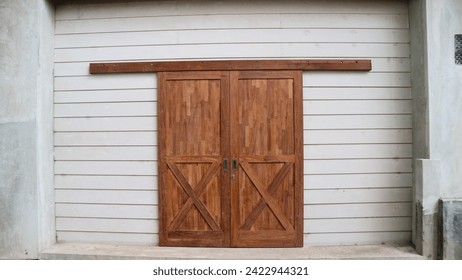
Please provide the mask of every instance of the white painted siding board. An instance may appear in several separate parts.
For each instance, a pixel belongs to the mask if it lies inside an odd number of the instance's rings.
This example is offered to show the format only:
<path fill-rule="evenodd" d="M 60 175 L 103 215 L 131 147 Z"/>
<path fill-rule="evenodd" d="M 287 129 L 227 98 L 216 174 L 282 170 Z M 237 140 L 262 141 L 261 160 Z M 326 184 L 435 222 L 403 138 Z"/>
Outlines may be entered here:
<path fill-rule="evenodd" d="M 408 28 L 408 19 L 406 15 L 400 14 L 393 15 L 387 14 L 378 15 L 374 14 L 304 14 L 300 13 L 300 14 L 281 15 L 281 28 L 331 28 L 387 28 Z M 307 21 L 306 16 L 311 19 Z M 366 21 L 368 25 L 365 25 Z"/>
<path fill-rule="evenodd" d="M 70 204 L 56 203 L 56 212 L 59 213 L 59 217 L 69 217 L 92 218 L 112 218 L 135 219 L 157 219 L 158 217 L 157 206 L 151 205 L 130 205 L 86 204 Z"/>
<path fill-rule="evenodd" d="M 307 87 L 313 86 L 322 87 L 346 87 L 355 86 L 384 87 L 410 87 L 411 83 L 409 73 L 376 73 L 354 72 L 355 73 L 347 72 L 338 72 L 308 71 L 303 73 L 303 84 Z"/>
<path fill-rule="evenodd" d="M 304 227 L 307 233 L 320 233 L 353 232 L 381 232 L 404 231 L 410 231 L 412 222 L 410 217 L 401 217 L 397 218 L 368 218 L 346 219 L 311 219 L 305 220 Z"/>
<path fill-rule="evenodd" d="M 367 14 L 400 14 L 407 15 L 407 6 L 405 2 L 397 0 L 390 0 L 385 2 L 364 0 L 351 2 L 347 6 L 342 0 L 328 1 L 329 2 L 316 0 L 306 1 L 291 1 L 290 6 L 286 3 L 274 0 L 270 1 L 265 0 L 249 1 L 239 0 L 231 3 L 223 2 L 195 1 L 194 5 L 190 5 L 188 2 L 174 1 L 154 1 L 149 3 L 143 2 L 136 3 L 136 5 L 128 5 L 125 3 L 114 3 L 110 5 L 98 4 L 92 4 L 79 6 L 71 5 L 61 5 L 57 7 L 56 20 L 107 18 L 134 17 L 146 17 L 168 15 L 173 16 L 177 15 L 216 14 L 258 14 L 279 13 L 290 14 L 299 13 L 303 11 L 315 14 L 337 13 L 356 14 L 359 12 Z"/>
<path fill-rule="evenodd" d="M 91 47 L 133 46 L 140 45 L 163 45 L 186 44 L 214 44 L 233 43 L 237 42 L 242 43 L 285 43 L 289 42 L 294 43 L 324 43 L 328 42 L 337 43 L 409 43 L 408 29 L 294 29 L 228 29 L 226 30 L 195 30 L 161 31 L 131 32 L 81 34 L 59 35 L 55 36 L 55 45 L 56 49 L 67 48 Z M 255 36 L 256 32 L 260 35 Z"/>
<path fill-rule="evenodd" d="M 119 205 L 123 204 L 140 205 L 157 205 L 158 198 L 157 195 L 157 191 L 147 190 L 135 190 L 137 191 L 129 190 L 82 190 L 59 189 L 56 192 L 56 197 L 55 199 L 57 203 L 81 203 L 104 204 L 115 204 Z M 59 216 L 60 212 L 57 212 L 57 216 Z"/>
<path fill-rule="evenodd" d="M 380 72 L 410 72 L 410 59 L 405 57 L 399 58 L 377 58 L 371 57 L 372 67 L 371 73 Z"/>
<path fill-rule="evenodd" d="M 112 219 L 90 218 L 56 218 L 56 229 L 59 231 L 77 231 L 98 232 L 141 233 L 157 233 L 158 231 L 157 223 L 155 223 L 150 219 Z"/>
<path fill-rule="evenodd" d="M 304 128 L 309 130 L 314 129 L 318 130 L 322 129 L 326 129 L 330 130 L 335 129 L 390 129 L 394 128 L 399 129 L 408 129 L 412 128 L 412 115 L 315 115 L 313 116 L 304 116 Z"/>
<path fill-rule="evenodd" d="M 283 2 L 273 0 L 267 1 L 263 0 L 251 1 L 239 0 L 234 2 L 238 4 L 237 6 L 225 1 L 221 2 L 216 2 L 212 5 L 205 1 L 198 5 L 182 5 L 178 5 L 178 14 L 213 14 L 226 12 L 229 13 L 272 13 L 276 12 L 281 13 L 298 13 L 301 11 L 306 11 L 312 13 L 350 13 L 357 14 L 360 7 L 363 13 L 406 13 L 408 7 L 402 2 L 393 0 L 388 7 L 381 2 L 378 3 L 364 0 L 358 1 L 349 5 L 344 5 L 344 1 L 337 0 L 329 2 L 316 0 L 303 1 L 297 0 L 289 5 Z"/>
<path fill-rule="evenodd" d="M 54 100 L 54 104 L 81 103 L 87 103 L 110 102 L 153 102 L 157 100 L 157 89 L 138 89 L 136 90 L 106 90 L 84 91 L 55 91 Z"/>
<path fill-rule="evenodd" d="M 304 159 L 356 159 L 364 158 L 362 159 L 385 158 L 412 158 L 412 144 L 350 144 L 346 145 L 304 145 Z"/>
<path fill-rule="evenodd" d="M 304 72 L 304 77 L 305 237 L 306 244 L 375 244 L 383 242 L 405 242 L 410 240 L 411 203 L 409 199 L 412 183 L 412 129 L 408 17 L 406 1 L 320 1 L 253 1 L 212 2 L 202 1 L 166 1 L 59 6 L 56 13 L 55 121 L 57 216 L 58 240 L 74 242 L 109 242 L 139 244 L 157 244 L 157 177 L 156 146 L 157 142 L 156 93 L 156 74 L 88 75 L 88 63 L 112 61 L 146 61 L 236 59 L 297 59 L 362 58 L 371 59 L 373 68 L 369 73 L 323 72 Z"/>
<path fill-rule="evenodd" d="M 87 190 L 106 190 L 104 189 L 113 190 L 148 190 L 152 191 L 157 190 L 157 176 L 111 176 L 105 175 L 101 176 L 77 175 L 55 175 L 55 187 L 57 190 L 64 189 L 72 189 L 76 190 L 80 189 Z"/>
<path fill-rule="evenodd" d="M 412 186 L 412 173 L 401 173 L 399 174 L 338 174 L 316 175 L 307 175 L 304 177 L 305 189 L 315 189 L 319 190 L 338 189 L 346 189 L 353 188 L 351 189 L 372 188 L 387 188 L 408 187 Z"/>
<path fill-rule="evenodd" d="M 75 175 L 157 175 L 157 162 L 153 161 L 55 161 L 55 174 L 64 175 L 64 174 Z"/>
<path fill-rule="evenodd" d="M 343 115 L 380 114 L 384 115 L 391 114 L 408 114 L 412 113 L 412 102 L 408 100 L 339 100 L 312 100 L 303 102 L 304 115 L 330 115 L 334 114 Z"/>
<path fill-rule="evenodd" d="M 66 146 L 152 146 L 157 145 L 157 133 L 152 131 L 140 132 L 135 131 L 111 132 L 105 132 L 98 131 L 94 132 L 55 132 L 54 137 L 54 141 L 55 147 Z M 56 119 L 55 121 L 55 130 L 59 130 L 59 124 L 56 128 Z"/>
<path fill-rule="evenodd" d="M 69 20 L 56 22 L 55 34 L 59 35 L 68 34 L 112 32 L 126 32 L 133 31 L 136 27 L 136 31 L 179 30 L 230 29 L 253 29 L 284 28 L 343 29 L 362 29 L 366 28 L 375 29 L 379 28 L 394 29 L 407 28 L 408 24 L 408 19 L 406 15 L 383 14 L 379 15 L 367 14 L 318 14 L 300 13 L 298 14 L 246 14 L 202 15 L 191 15 L 174 17 L 170 16 L 96 19 Z"/>
<path fill-rule="evenodd" d="M 78 18 L 82 19 L 93 18 L 101 18 L 124 17 L 156 16 L 165 15 L 178 15 L 177 1 L 173 2 L 171 1 L 156 1 L 144 2 L 142 1 L 135 4 L 129 3 L 114 3 L 110 5 L 100 4 L 94 3 L 96 4 L 82 5 L 78 11 Z M 60 20 L 70 19 L 68 17 L 61 17 Z"/>
<path fill-rule="evenodd" d="M 320 129 L 316 130 L 304 130 L 304 143 L 313 145 L 336 144 L 368 144 L 377 143 L 381 144 L 394 143 L 412 143 L 412 129 L 348 129 L 344 130 L 338 129 Z"/>
<path fill-rule="evenodd" d="M 170 16 L 148 17 L 116 18 L 92 19 L 57 21 L 55 34 L 97 33 L 100 32 L 117 32 L 132 31 L 136 28 L 136 31 L 175 30 L 179 30 L 188 29 L 193 30 L 210 29 L 212 26 L 214 29 L 245 28 L 281 28 L 280 15 L 276 14 L 244 15 L 211 15 L 207 16 L 201 15 L 197 15 L 174 17 Z"/>
<path fill-rule="evenodd" d="M 241 44 L 238 43 L 234 44 L 207 44 L 144 46 L 122 47 L 83 48 L 75 49 L 55 49 L 55 62 L 107 61 L 120 60 L 172 59 L 230 58 L 253 57 L 278 57 L 282 58 L 301 57 L 342 57 L 346 58 L 393 57 L 398 58 L 405 57 L 409 57 L 409 44 L 379 44 L 365 43 L 361 44 L 349 43 L 281 43 Z"/>
<path fill-rule="evenodd" d="M 155 88 L 157 87 L 155 74 L 150 73 L 144 73 L 142 74 L 138 73 L 136 74 L 128 74 L 106 75 L 94 75 L 75 77 L 55 77 L 54 84 L 55 90 L 90 90 L 119 89 L 140 89 Z"/>
<path fill-rule="evenodd" d="M 153 131 L 157 130 L 157 117 L 99 117 L 95 118 L 55 118 L 54 125 L 56 131 L 73 131 L 80 132 L 89 131 L 93 132 L 110 131 Z"/>
<path fill-rule="evenodd" d="M 323 204 L 337 204 L 360 203 L 367 203 L 398 202 L 412 202 L 412 191 L 410 187 L 405 188 L 385 188 L 381 189 L 377 188 L 371 189 L 346 189 L 324 190 L 304 190 L 304 202 L 306 205 Z"/>
<path fill-rule="evenodd" d="M 351 174 L 364 173 L 385 173 L 408 172 L 412 172 L 412 159 L 345 159 L 343 160 L 305 160 L 304 165 L 304 173 L 308 175 L 315 174 Z"/>
<path fill-rule="evenodd" d="M 157 102 L 121 102 L 113 103 L 107 102 L 109 103 L 90 103 L 68 104 L 54 104 L 54 111 L 55 117 L 105 117 L 118 116 L 116 117 L 125 116 L 157 116 Z"/>
<path fill-rule="evenodd" d="M 61 242 L 74 242 L 91 243 L 124 244 L 149 245 L 158 245 L 158 234 L 151 234 L 129 233 L 98 232 L 67 231 L 57 231 L 57 239 Z"/>
<path fill-rule="evenodd" d="M 60 20 L 79 19 L 79 15 L 80 5 L 70 4 L 66 4 L 68 5 L 57 5 L 55 8 L 55 19 L 56 21 Z"/>
<path fill-rule="evenodd" d="M 55 147 L 55 160 L 97 160 L 130 160 L 153 161 L 157 160 L 157 147 L 148 146 L 150 147 Z"/>
<path fill-rule="evenodd" d="M 411 90 L 409 87 L 393 88 L 373 88 L 369 87 L 353 88 L 341 88 L 315 87 L 311 87 L 305 86 L 303 89 L 303 96 L 304 100 L 377 100 L 375 99 L 384 100 L 396 100 L 411 99 Z"/>
<path fill-rule="evenodd" d="M 351 245 L 353 244 L 357 245 L 380 244 L 387 243 L 394 244 L 399 243 L 408 244 L 411 239 L 411 231 L 404 231 L 400 232 L 370 232 L 348 233 L 343 232 L 341 233 L 332 233 L 310 234 L 304 234 L 304 241 L 306 245 Z"/>
<path fill-rule="evenodd" d="M 304 215 L 305 219 L 320 219 L 343 218 L 356 218 L 379 217 L 410 217 L 412 214 L 412 203 L 408 202 L 401 203 L 366 203 L 344 204 L 335 204 L 305 205 L 304 210 Z"/>

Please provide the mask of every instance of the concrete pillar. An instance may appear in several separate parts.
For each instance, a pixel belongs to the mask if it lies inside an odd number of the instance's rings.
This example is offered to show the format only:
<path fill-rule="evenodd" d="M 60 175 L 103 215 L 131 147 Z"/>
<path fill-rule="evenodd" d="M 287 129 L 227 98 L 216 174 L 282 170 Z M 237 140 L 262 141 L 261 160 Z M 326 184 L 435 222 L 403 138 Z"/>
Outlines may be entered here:
<path fill-rule="evenodd" d="M 449 229 L 443 229 L 444 223 L 438 222 L 438 202 L 440 198 L 447 200 L 462 198 L 462 189 L 460 185 L 462 181 L 462 134 L 462 66 L 454 63 L 454 34 L 462 34 L 462 0 L 410 0 L 409 5 L 410 10 L 411 48 L 411 74 L 412 80 L 414 124 L 414 206 L 413 241 L 418 251 L 428 258 L 436 258 L 438 249 L 438 231 L 453 236 Z"/>
<path fill-rule="evenodd" d="M 45 0 L 1 0 L 0 5 L 0 201 L 0 259 L 22 259 L 37 258 L 37 252 L 55 242 L 54 215 L 52 124 L 53 68 L 53 47 L 54 7 Z"/>

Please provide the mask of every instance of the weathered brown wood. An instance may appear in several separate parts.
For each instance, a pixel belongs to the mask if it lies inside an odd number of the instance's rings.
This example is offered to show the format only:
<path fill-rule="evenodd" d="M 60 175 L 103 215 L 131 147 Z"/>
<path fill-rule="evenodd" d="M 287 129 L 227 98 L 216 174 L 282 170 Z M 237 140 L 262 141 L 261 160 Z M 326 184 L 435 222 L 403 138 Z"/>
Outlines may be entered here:
<path fill-rule="evenodd" d="M 286 218 L 284 213 L 280 208 L 276 201 L 274 201 L 273 197 L 266 189 L 265 185 L 259 180 L 259 176 L 254 171 L 245 160 L 241 159 L 240 165 L 255 187 L 258 191 L 261 196 L 260 202 L 262 200 L 269 206 L 271 210 L 275 215 L 279 223 L 281 223 L 285 230 L 289 232 L 293 232 L 294 230 L 293 226 L 290 221 Z M 244 229 L 246 228 L 240 227 Z M 245 221 L 244 224 L 245 226 Z"/>
<path fill-rule="evenodd" d="M 303 199 L 302 90 L 301 71 L 269 71 L 259 70 L 255 71 L 229 71 L 159 72 L 159 111 L 159 203 L 161 216 L 160 244 L 170 246 L 217 246 L 252 247 L 303 246 Z M 228 169 L 223 168 L 224 159 L 228 162 Z"/>
<path fill-rule="evenodd" d="M 233 97 L 231 101 L 232 157 L 238 159 L 239 167 L 235 178 L 232 182 L 232 190 L 231 245 L 237 247 L 275 247 L 284 246 L 291 247 L 303 245 L 303 162 L 301 157 L 303 148 L 302 141 L 302 90 L 301 71 L 231 71 L 231 92 Z"/>
<path fill-rule="evenodd" d="M 118 62 L 96 63 L 90 63 L 89 74 L 118 73 L 132 73 L 155 72 L 195 71 L 222 71 L 245 70 L 293 70 L 316 71 L 370 71 L 372 68 L 371 60 L 233 60 L 229 61 L 180 61 L 158 62 Z"/>
<path fill-rule="evenodd" d="M 255 221 L 256 219 L 261 213 L 264 209 L 267 204 L 263 198 L 261 198 L 257 205 L 253 209 L 251 213 L 244 222 L 241 227 L 242 230 L 250 230 L 250 228 Z M 271 183 L 268 187 L 268 193 L 272 196 L 275 192 L 277 188 L 282 182 L 282 181 L 289 171 L 293 165 L 290 163 L 286 163 L 283 167 L 278 173 Z"/>
<path fill-rule="evenodd" d="M 183 207 L 175 218 L 170 225 L 170 230 L 175 230 L 179 225 L 194 204 L 205 219 L 209 226 L 215 231 L 220 231 L 220 227 L 213 218 L 212 216 L 205 206 L 201 201 L 198 196 L 200 196 L 202 192 L 217 171 L 219 167 L 219 162 L 214 162 L 211 167 L 207 170 L 205 175 L 201 178 L 197 186 L 193 190 L 188 182 L 181 172 L 173 162 L 167 162 L 167 164 L 183 188 L 188 194 L 189 198 L 185 203 Z"/>
<path fill-rule="evenodd" d="M 303 163 L 304 159 L 303 154 L 303 86 L 302 72 L 298 70 L 294 76 L 294 113 L 293 111 L 294 119 L 294 155 L 295 159 L 294 170 L 294 225 L 296 230 L 293 244 L 291 245 L 301 247 L 303 246 L 304 218 L 303 216 L 304 212 L 304 189 L 303 176 L 304 172 L 303 167 Z"/>
<path fill-rule="evenodd" d="M 159 73 L 158 111 L 159 167 L 159 179 L 160 245 L 175 246 L 229 246 L 229 209 L 228 181 L 224 179 L 225 175 L 221 168 L 223 159 L 228 153 L 227 147 L 229 138 L 226 111 L 229 87 L 227 80 L 227 73 L 205 72 Z"/>

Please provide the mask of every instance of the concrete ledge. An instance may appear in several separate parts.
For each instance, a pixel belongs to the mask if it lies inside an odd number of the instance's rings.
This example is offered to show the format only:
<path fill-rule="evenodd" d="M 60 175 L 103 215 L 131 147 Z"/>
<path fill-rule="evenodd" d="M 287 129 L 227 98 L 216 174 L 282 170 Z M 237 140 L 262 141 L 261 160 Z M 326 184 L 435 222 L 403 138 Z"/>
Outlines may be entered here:
<path fill-rule="evenodd" d="M 398 247 L 389 245 L 338 246 L 319 246 L 299 248 L 199 248 L 167 247 L 128 245 L 90 244 L 62 243 L 58 243 L 39 253 L 39 259 L 49 260 L 134 260 L 201 259 L 303 259 L 326 260 L 411 260 L 425 259 L 416 253 L 413 247 L 407 246 Z"/>

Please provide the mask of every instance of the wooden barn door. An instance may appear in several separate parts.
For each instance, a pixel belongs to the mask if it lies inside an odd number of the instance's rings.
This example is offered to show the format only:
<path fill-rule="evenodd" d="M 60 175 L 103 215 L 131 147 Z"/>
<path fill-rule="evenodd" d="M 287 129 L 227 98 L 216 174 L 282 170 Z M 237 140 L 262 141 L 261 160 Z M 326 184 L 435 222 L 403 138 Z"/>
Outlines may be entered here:
<path fill-rule="evenodd" d="M 159 89 L 158 96 L 159 169 L 160 235 L 160 245 L 177 246 L 229 246 L 229 181 L 226 168 L 222 164 L 229 155 L 229 100 L 228 72 L 168 72 L 158 74 Z"/>
<path fill-rule="evenodd" d="M 195 72 L 167 72 L 158 74 L 159 88 L 158 98 L 159 106 L 159 196 L 161 228 L 159 244 L 169 246 L 293 247 L 303 245 L 302 116 L 301 71 L 199 71 Z"/>
<path fill-rule="evenodd" d="M 232 247 L 285 247 L 302 246 L 303 242 L 302 216 L 303 206 L 302 161 L 302 92 L 301 71 L 243 71 L 231 73 L 231 109 L 232 167 L 235 174 L 232 178 L 232 227 Z"/>

